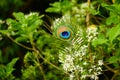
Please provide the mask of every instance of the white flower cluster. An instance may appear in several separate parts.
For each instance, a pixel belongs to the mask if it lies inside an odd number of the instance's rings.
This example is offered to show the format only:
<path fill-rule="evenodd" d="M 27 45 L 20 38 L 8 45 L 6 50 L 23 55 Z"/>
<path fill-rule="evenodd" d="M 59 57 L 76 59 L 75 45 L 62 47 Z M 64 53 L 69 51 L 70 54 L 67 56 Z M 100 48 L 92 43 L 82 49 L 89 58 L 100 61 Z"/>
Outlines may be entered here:
<path fill-rule="evenodd" d="M 83 38 L 79 36 L 75 36 L 70 46 L 66 47 L 61 51 L 59 53 L 59 63 L 60 61 L 62 63 L 63 71 L 64 69 L 65 73 L 69 73 L 69 76 L 70 80 L 76 80 L 80 79 L 81 80 L 85 80 L 86 78 L 90 78 L 96 80 L 98 80 L 98 77 L 97 77 L 100 73 L 101 75 L 102 68 L 101 66 L 103 65 L 103 61 L 102 59 L 98 59 L 98 57 L 97 57 L 95 52 L 92 52 L 90 53 L 88 44 L 86 42 L 85 44 Z M 89 30 L 85 32 L 87 32 L 87 36 L 85 37 L 94 36 L 89 40 L 88 41 L 89 44 L 89 41 L 93 40 L 93 39 L 98 33 L 96 32 L 96 28 L 94 29 L 87 29 Z M 80 33 L 79 31 L 78 34 Z"/>
<path fill-rule="evenodd" d="M 95 25 L 90 25 L 92 26 L 88 27 L 86 31 L 87 35 L 86 37 L 87 37 L 88 42 L 90 42 L 96 39 L 97 37 L 96 38 L 97 34 L 98 34 L 97 29 Z"/>

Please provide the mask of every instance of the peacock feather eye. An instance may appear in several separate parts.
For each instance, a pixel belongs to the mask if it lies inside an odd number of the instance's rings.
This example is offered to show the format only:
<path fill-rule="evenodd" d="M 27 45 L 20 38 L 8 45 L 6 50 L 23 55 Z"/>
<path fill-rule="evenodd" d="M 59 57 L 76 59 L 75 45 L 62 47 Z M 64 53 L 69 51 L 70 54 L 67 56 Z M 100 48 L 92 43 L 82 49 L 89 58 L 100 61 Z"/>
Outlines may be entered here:
<path fill-rule="evenodd" d="M 61 39 L 67 40 L 71 38 L 73 33 L 72 32 L 72 31 L 69 27 L 65 26 L 61 26 L 63 27 L 59 27 L 57 30 L 57 37 Z"/>
<path fill-rule="evenodd" d="M 61 18 L 59 18 L 54 21 L 53 24 L 52 31 L 53 29 L 53 34 L 56 38 L 60 38 L 59 39 L 68 41 L 72 40 L 73 36 L 76 34 L 76 30 L 74 25 L 72 24 L 70 16 L 64 16 Z"/>
<path fill-rule="evenodd" d="M 71 33 L 69 32 L 71 31 L 64 31 L 60 33 L 60 37 L 66 39 L 68 39 L 69 38 Z"/>

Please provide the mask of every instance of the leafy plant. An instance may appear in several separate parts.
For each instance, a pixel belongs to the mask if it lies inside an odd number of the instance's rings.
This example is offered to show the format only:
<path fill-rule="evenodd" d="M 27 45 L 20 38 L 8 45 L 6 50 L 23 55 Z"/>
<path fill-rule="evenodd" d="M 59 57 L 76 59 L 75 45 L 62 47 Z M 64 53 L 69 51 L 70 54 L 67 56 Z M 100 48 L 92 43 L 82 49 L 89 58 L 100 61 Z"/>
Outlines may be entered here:
<path fill-rule="evenodd" d="M 63 43 L 59 40 L 58 40 L 54 37 L 43 30 L 42 29 L 41 24 L 42 26 L 43 22 L 41 18 L 43 17 L 43 15 L 39 16 L 40 15 L 36 12 L 25 15 L 21 12 L 17 12 L 19 13 L 13 13 L 15 19 L 10 19 L 12 18 L 7 19 L 6 22 L 8 26 L 8 28 L 6 29 L 1 29 L 0 32 L 4 35 L 6 36 L 15 43 L 20 46 L 26 49 L 27 49 L 26 54 L 24 58 L 24 64 L 25 64 L 23 68 L 21 69 L 22 73 L 21 79 L 25 80 L 28 79 L 46 79 L 45 73 L 49 74 L 48 75 L 48 77 L 51 78 L 57 78 L 52 74 L 47 73 L 49 71 L 44 71 L 44 66 L 49 64 L 50 66 L 47 68 L 45 69 L 59 69 L 59 67 L 55 66 L 58 65 L 57 56 L 57 54 L 55 54 L 60 46 L 62 45 L 56 43 Z M 58 74 L 57 71 L 54 71 L 52 72 Z M 50 77 L 49 75 L 53 76 L 54 77 Z M 34 71 L 30 72 L 32 68 L 32 70 Z M 57 65 L 52 64 L 54 63 Z M 23 44 L 24 43 L 26 44 Z M 50 71 L 51 73 L 51 70 Z M 34 77 L 31 77 L 32 76 Z"/>
<path fill-rule="evenodd" d="M 106 80 L 119 80 L 120 72 L 119 67 L 120 69 L 120 49 L 119 51 L 120 45 L 120 22 L 119 24 L 120 18 L 120 13 L 119 9 L 120 9 L 119 1 L 117 0 L 113 0 L 113 2 L 111 2 L 104 0 L 92 1 L 88 0 L 87 2 L 83 2 L 76 0 L 62 0 L 54 3 L 51 3 L 49 8 L 45 10 L 47 11 L 45 12 L 53 13 L 57 13 L 62 14 L 62 17 L 54 20 L 51 29 L 52 34 L 49 34 L 43 27 L 44 23 L 43 19 L 44 15 L 41 15 L 37 12 L 30 12 L 29 14 L 25 14 L 21 12 L 14 12 L 13 14 L 14 18 L 9 18 L 4 21 L 0 19 L 0 41 L 3 42 L 6 38 L 11 40 L 11 41 L 16 44 L 9 44 L 12 46 L 7 45 L 7 48 L 5 48 L 1 47 L 0 54 L 0 78 L 3 80 L 9 79 L 11 80 L 15 79 L 16 80 L 28 80 L 26 79 L 33 80 L 54 80 L 62 80 L 60 79 L 69 80 L 90 80 L 88 79 L 95 80 L 100 80 L 104 78 Z M 23 64 L 20 69 L 21 74 L 19 78 L 13 75 L 14 67 L 15 64 L 18 59 L 18 58 L 13 58 L 14 56 L 11 56 L 13 59 L 11 62 L 8 62 L 9 54 L 6 53 L 15 54 L 22 49 L 18 49 L 22 47 L 24 49 L 23 53 L 26 53 L 22 60 Z M 113 75 L 111 76 L 105 74 L 110 72 L 113 72 L 109 74 Z M 0 43 L 0 46 L 4 46 L 5 42 L 4 43 Z M 101 76 L 102 74 L 103 78 Z M 106 14 L 103 13 L 108 13 Z"/>
<path fill-rule="evenodd" d="M 14 68 L 15 63 L 17 62 L 18 58 L 13 58 L 15 59 L 11 59 L 13 60 L 6 65 L 0 65 L 0 79 L 5 80 L 7 79 L 12 80 L 15 78 L 12 74 L 12 73 L 15 69 Z"/>
<path fill-rule="evenodd" d="M 66 12 L 72 8 L 73 3 L 69 2 L 71 1 L 65 0 L 67 1 L 63 0 L 65 1 L 61 1 L 53 3 L 50 4 L 51 7 L 47 8 L 46 11 L 47 12 L 61 13 L 65 13 Z"/>

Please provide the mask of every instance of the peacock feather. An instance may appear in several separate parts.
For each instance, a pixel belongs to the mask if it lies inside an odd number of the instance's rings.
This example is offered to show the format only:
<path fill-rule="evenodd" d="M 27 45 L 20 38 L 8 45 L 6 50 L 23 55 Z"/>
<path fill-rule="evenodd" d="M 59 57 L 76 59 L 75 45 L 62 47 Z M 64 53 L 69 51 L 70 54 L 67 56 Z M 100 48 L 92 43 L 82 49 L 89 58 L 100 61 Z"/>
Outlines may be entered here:
<path fill-rule="evenodd" d="M 76 32 L 75 33 L 76 29 L 75 31 L 75 25 L 74 27 L 72 23 L 71 25 L 71 22 L 70 17 L 66 16 L 63 16 L 60 20 L 60 18 L 55 20 L 53 24 L 53 29 L 52 27 L 53 31 L 54 36 L 55 36 L 60 39 L 63 40 L 70 40 L 74 37 Z"/>

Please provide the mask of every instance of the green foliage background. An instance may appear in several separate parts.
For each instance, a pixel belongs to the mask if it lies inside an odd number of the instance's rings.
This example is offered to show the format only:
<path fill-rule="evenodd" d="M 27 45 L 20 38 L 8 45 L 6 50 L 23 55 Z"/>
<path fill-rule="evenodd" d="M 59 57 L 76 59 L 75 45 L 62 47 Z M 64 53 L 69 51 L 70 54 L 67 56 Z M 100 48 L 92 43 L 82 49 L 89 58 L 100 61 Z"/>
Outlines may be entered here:
<path fill-rule="evenodd" d="M 19 11 L 19 10 L 25 3 L 24 1 L 20 0 L 2 0 L 0 3 L 0 11 L 1 9 L 0 18 L 0 70 L 0 80 L 68 80 L 67 76 L 69 74 L 65 74 L 61 67 L 61 66 L 58 60 L 58 53 L 61 48 L 70 44 L 66 42 L 58 39 L 50 33 L 51 31 L 52 33 L 51 28 L 48 24 L 49 22 L 44 21 L 44 19 L 47 12 L 48 16 L 49 14 L 53 14 L 61 15 L 60 17 L 64 15 L 68 15 L 71 16 L 74 24 L 77 24 L 77 26 L 81 26 L 82 28 L 86 28 L 86 12 L 81 12 L 81 9 L 83 9 L 81 5 L 85 2 L 88 2 L 84 0 L 78 1 L 80 0 L 65 0 L 55 1 L 54 3 L 50 3 L 49 7 L 45 10 L 44 9 L 45 14 L 40 14 L 40 12 L 34 12 L 30 11 L 27 15 L 23 12 Z M 100 75 L 100 79 L 111 80 L 119 80 L 120 78 L 120 46 L 120 22 L 119 24 L 120 18 L 120 1 L 118 0 L 92 0 L 90 4 L 92 4 L 92 7 L 88 8 L 89 7 L 84 7 L 85 11 L 89 12 L 90 16 L 90 20 L 89 23 L 92 24 L 97 25 L 99 30 L 98 32 L 100 33 L 95 41 L 93 41 L 91 45 L 92 49 L 102 55 L 104 60 L 103 70 L 103 74 Z M 112 73 L 109 74 L 113 76 L 105 75 L 106 71 L 110 72 Z M 105 77 L 101 77 L 101 75 L 103 76 Z M 9 16 L 10 18 L 7 17 Z M 46 25 L 44 24 L 47 23 Z"/>

